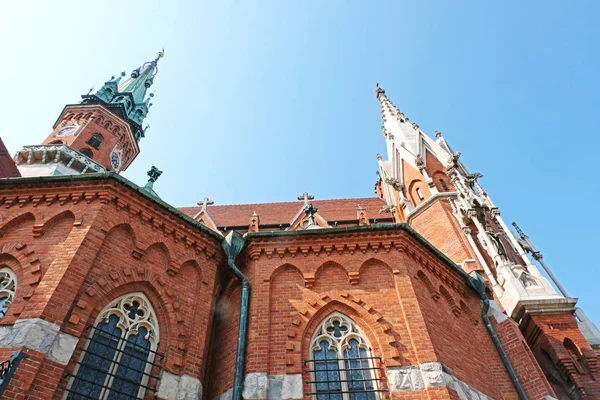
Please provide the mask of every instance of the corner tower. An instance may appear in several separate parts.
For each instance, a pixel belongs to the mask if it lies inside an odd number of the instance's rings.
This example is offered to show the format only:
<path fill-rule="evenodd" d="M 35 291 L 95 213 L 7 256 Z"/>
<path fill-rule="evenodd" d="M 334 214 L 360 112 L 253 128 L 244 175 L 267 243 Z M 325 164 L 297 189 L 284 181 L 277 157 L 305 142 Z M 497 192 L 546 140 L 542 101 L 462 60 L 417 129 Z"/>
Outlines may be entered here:
<path fill-rule="evenodd" d="M 67 175 L 107 171 L 119 173 L 127 169 L 140 152 L 139 142 L 145 135 L 144 121 L 152 104 L 153 93 L 147 93 L 158 71 L 158 62 L 164 55 L 164 51 L 160 51 L 154 60 L 147 62 L 132 71 L 129 78 L 125 79 L 125 71 L 118 77 L 114 76 L 93 94 L 93 88 L 86 95 L 82 95 L 82 101 L 78 104 L 66 105 L 55 123 L 52 131 L 40 146 L 25 146 L 16 155 L 15 161 L 22 176 Z"/>
<path fill-rule="evenodd" d="M 467 272 L 480 271 L 486 278 L 488 286 L 506 313 L 518 324 L 549 380 L 558 391 L 567 386 L 572 393 L 600 395 L 600 387 L 596 382 L 598 375 L 596 351 L 600 350 L 600 332 L 576 305 L 577 299 L 569 296 L 525 234 L 519 231 L 520 238 L 509 228 L 500 211 L 480 184 L 481 173 L 470 173 L 460 160 L 460 153 L 453 151 L 441 133 L 436 131 L 434 140 L 428 136 L 390 101 L 384 90 L 377 85 L 376 95 L 381 107 L 383 135 L 386 141 L 387 159 L 378 154 L 380 172 L 375 191 L 388 203 L 381 212 L 391 212 L 397 222 L 406 222 Z"/>

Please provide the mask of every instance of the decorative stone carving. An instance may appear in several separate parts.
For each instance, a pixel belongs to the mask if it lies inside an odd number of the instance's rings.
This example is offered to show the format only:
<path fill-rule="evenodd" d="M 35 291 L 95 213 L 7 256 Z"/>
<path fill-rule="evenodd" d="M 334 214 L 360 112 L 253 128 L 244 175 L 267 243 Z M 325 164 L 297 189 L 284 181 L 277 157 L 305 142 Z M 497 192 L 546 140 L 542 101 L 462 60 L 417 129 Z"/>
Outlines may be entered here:
<path fill-rule="evenodd" d="M 389 390 L 392 392 L 399 392 L 423 390 L 428 387 L 435 387 L 446 386 L 455 390 L 460 400 L 493 400 L 488 396 L 458 379 L 450 373 L 446 372 L 443 364 L 438 362 L 427 362 L 419 365 L 387 368 L 387 377 Z"/>
<path fill-rule="evenodd" d="M 460 157 L 461 153 L 459 152 L 454 153 L 456 154 L 451 155 L 447 163 L 447 169 L 452 169 L 457 167 L 458 165 L 458 161 Z"/>
<path fill-rule="evenodd" d="M 417 155 L 415 159 L 415 164 L 418 169 L 421 169 L 425 167 L 425 163 L 422 156 L 421 155 Z"/>
<path fill-rule="evenodd" d="M 400 192 L 404 190 L 404 186 L 398 179 L 394 178 L 387 178 L 386 177 L 385 182 L 390 185 L 396 190 Z"/>

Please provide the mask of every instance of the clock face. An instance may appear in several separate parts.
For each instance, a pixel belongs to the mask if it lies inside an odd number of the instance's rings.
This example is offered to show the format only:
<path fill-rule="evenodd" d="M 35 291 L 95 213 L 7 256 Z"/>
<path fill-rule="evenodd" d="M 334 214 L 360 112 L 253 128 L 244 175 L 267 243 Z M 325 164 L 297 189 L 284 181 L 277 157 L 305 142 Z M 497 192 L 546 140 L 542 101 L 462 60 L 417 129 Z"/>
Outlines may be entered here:
<path fill-rule="evenodd" d="M 67 126 L 61 129 L 57 132 L 56 136 L 68 136 L 73 135 L 77 132 L 78 128 L 77 126 L 71 125 L 72 126 Z"/>
<path fill-rule="evenodd" d="M 111 164 L 113 168 L 114 169 L 118 169 L 120 165 L 121 161 L 120 160 L 120 156 L 118 152 L 113 151 L 110 156 Z"/>

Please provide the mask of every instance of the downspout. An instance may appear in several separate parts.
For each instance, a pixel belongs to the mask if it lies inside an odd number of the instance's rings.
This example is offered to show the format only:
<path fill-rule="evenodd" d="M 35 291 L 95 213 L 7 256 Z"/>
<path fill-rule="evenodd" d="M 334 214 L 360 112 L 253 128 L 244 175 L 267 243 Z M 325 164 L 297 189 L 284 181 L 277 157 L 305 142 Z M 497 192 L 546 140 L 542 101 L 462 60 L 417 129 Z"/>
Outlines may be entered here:
<path fill-rule="evenodd" d="M 490 335 L 504 366 L 507 371 L 512 382 L 516 390 L 520 400 L 528 400 L 528 398 L 505 351 L 497 334 L 492 325 L 488 315 L 488 311 L 490 307 L 490 302 L 487 296 L 483 279 L 477 272 L 472 272 L 468 278 L 469 285 L 475 289 L 481 297 L 483 305 L 482 308 L 481 316 Z"/>
<path fill-rule="evenodd" d="M 250 286 L 248 279 L 238 268 L 235 264 L 235 260 L 242 250 L 245 244 L 245 240 L 241 235 L 234 231 L 230 231 L 222 243 L 222 247 L 228 258 L 228 267 L 233 274 L 241 281 L 242 288 L 238 334 L 237 351 L 236 356 L 234 381 L 232 397 L 233 400 L 241 400 L 242 398 L 244 371 L 245 371 L 245 361 L 247 338 L 247 327 Z"/>

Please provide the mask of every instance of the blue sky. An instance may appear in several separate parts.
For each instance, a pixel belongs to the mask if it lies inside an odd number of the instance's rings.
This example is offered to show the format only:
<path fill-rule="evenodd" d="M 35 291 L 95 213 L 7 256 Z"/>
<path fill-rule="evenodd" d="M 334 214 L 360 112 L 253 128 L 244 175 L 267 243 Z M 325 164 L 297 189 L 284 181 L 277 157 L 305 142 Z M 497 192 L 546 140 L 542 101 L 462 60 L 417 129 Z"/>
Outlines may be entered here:
<path fill-rule="evenodd" d="M 202 1 L 4 2 L 0 9 L 2 137 L 12 154 L 23 144 L 37 144 L 45 138 L 63 106 L 124 69 L 127 73 L 165 48 L 153 89 L 157 93 L 147 122 L 151 127 L 141 143 L 142 152 L 124 176 L 139 184 L 146 183 L 146 171 L 154 164 L 165 172 L 154 187 L 164 199 L 176 206 L 192 205 L 207 195 L 218 204 L 291 201 L 306 189 L 319 199 L 372 196 L 377 167 L 376 154 L 385 152 L 379 110 L 373 89 L 377 81 L 400 108 L 427 133 L 440 129 L 470 170 L 485 174 L 481 182 L 508 221 L 517 221 L 533 240 L 569 292 L 595 321 L 600 322 L 598 258 L 600 214 L 596 208 L 600 187 L 596 178 L 599 141 L 596 118 L 600 107 L 600 29 L 597 20 L 600 2 L 515 2 L 445 1 L 377 2 L 339 1 Z"/>

